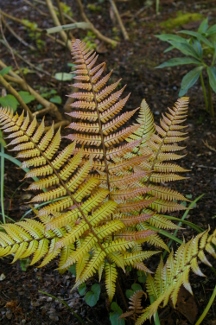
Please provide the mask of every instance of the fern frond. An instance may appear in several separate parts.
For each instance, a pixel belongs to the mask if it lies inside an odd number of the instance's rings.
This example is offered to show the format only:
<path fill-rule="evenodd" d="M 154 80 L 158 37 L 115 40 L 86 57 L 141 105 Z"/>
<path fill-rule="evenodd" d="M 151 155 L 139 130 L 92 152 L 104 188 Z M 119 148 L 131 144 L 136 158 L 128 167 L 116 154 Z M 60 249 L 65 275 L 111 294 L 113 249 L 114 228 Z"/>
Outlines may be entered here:
<path fill-rule="evenodd" d="M 139 112 L 139 115 L 137 121 L 140 125 L 139 129 L 132 134 L 132 135 L 128 137 L 127 141 L 129 142 L 134 140 L 135 139 L 142 139 L 142 145 L 145 145 L 146 143 L 151 137 L 155 132 L 155 127 L 153 115 L 148 105 L 145 100 L 142 100 L 141 105 Z M 139 150 L 137 147 L 136 151 Z"/>
<path fill-rule="evenodd" d="M 146 176 L 141 180 L 147 188 L 144 198 L 148 199 L 152 198 L 153 202 L 149 204 L 148 209 L 155 214 L 175 211 L 185 209 L 183 205 L 177 201 L 188 201 L 185 197 L 176 191 L 172 190 L 163 184 L 173 181 L 185 179 L 178 174 L 188 170 L 168 161 L 179 159 L 183 156 L 176 153 L 176 152 L 184 148 L 177 144 L 185 139 L 186 132 L 181 131 L 186 127 L 182 124 L 185 120 L 187 114 L 188 98 L 182 98 L 177 101 L 172 109 L 168 109 L 168 112 L 164 114 L 160 122 L 160 126 L 155 125 L 155 133 L 152 117 L 149 108 L 145 102 L 142 103 L 142 113 L 140 118 L 148 121 L 147 129 L 140 127 L 137 137 L 141 136 L 143 139 L 137 148 L 140 155 L 149 155 L 149 157 L 142 162 L 140 166 L 146 173 Z M 164 227 L 168 229 L 171 225 L 168 220 L 163 218 Z M 155 218 L 151 217 L 148 222 L 150 223 Z M 162 226 L 159 222 L 158 224 L 158 229 Z"/>
<path fill-rule="evenodd" d="M 105 268 L 105 284 L 108 295 L 110 299 L 110 302 L 113 298 L 115 293 L 115 285 L 117 277 L 117 273 L 116 266 L 114 263 L 110 264 L 111 263 L 106 263 Z"/>
<path fill-rule="evenodd" d="M 165 264 L 161 261 L 157 269 L 154 278 L 150 273 L 147 277 L 147 290 L 148 294 L 153 296 L 155 301 L 148 307 L 144 309 L 143 313 L 134 324 L 139 325 L 143 324 L 145 320 L 150 319 L 154 315 L 161 304 L 165 307 L 171 298 L 174 307 L 176 304 L 179 290 L 182 285 L 189 291 L 193 293 L 189 281 L 189 273 L 191 270 L 200 276 L 204 276 L 198 265 L 198 261 L 206 263 L 205 251 L 207 247 L 211 246 L 212 256 L 216 257 L 215 251 L 216 235 L 216 229 L 211 235 L 206 231 L 198 235 L 185 244 L 184 242 L 178 249 L 175 254 L 171 252 Z M 206 264 L 211 265 L 209 261 Z"/>
<path fill-rule="evenodd" d="M 78 89 L 70 96 L 76 100 L 72 105 L 74 111 L 68 114 L 73 118 L 73 122 L 69 126 L 71 133 L 66 138 L 76 142 L 78 146 L 82 146 L 84 151 L 84 156 L 93 158 L 93 168 L 96 174 L 100 170 L 104 170 L 106 174 L 106 185 L 109 190 L 116 186 L 112 182 L 112 175 L 116 157 L 123 157 L 125 153 L 133 150 L 135 145 L 136 140 L 128 145 L 126 139 L 134 133 L 140 126 L 139 124 L 132 125 L 127 127 L 125 126 L 132 118 L 138 109 L 135 109 L 129 112 L 121 112 L 129 97 L 120 98 L 125 88 L 123 86 L 120 90 L 116 90 L 119 84 L 120 80 L 108 85 L 107 84 L 111 76 L 111 72 L 102 77 L 105 68 L 104 64 L 95 65 L 97 59 L 96 55 L 89 55 L 91 52 L 82 41 L 77 40 L 73 43 L 72 50 L 72 55 L 74 58 L 76 67 L 75 71 L 76 77 L 83 81 L 75 84 Z M 133 163 L 137 162 L 134 159 Z"/>
<path fill-rule="evenodd" d="M 103 76 L 105 63 L 96 65 L 97 55 L 82 42 L 76 39 L 72 46 L 72 53 L 75 63 L 75 86 L 79 89 L 69 96 L 74 99 L 71 106 L 73 110 L 69 114 L 72 119 L 66 138 L 73 142 L 60 151 L 61 140 L 60 129 L 55 131 L 53 124 L 46 132 L 44 119 L 39 125 L 35 118 L 31 121 L 29 116 L 15 114 L 9 109 L 0 109 L 0 125 L 5 133 L 9 134 L 9 149 L 17 152 L 19 158 L 23 161 L 22 168 L 27 167 L 31 170 L 24 176 L 29 179 L 37 176 L 38 180 L 32 182 L 28 189 L 38 191 L 30 202 L 47 202 L 34 211 L 38 220 L 26 220 L 14 225 L 7 224 L 0 234 L 0 255 L 5 256 L 10 254 L 14 255 L 14 260 L 32 256 L 31 264 L 39 262 L 42 267 L 58 256 L 60 257 L 59 270 L 64 272 L 71 264 L 76 264 L 77 275 L 75 287 L 97 273 L 101 279 L 104 273 L 109 300 L 113 299 L 118 267 L 124 271 L 129 266 L 149 272 L 143 261 L 158 252 L 144 251 L 141 244 L 146 243 L 165 248 L 166 246 L 151 228 L 173 228 L 173 224 L 159 213 L 181 208 L 177 201 L 186 199 L 181 195 L 167 188 L 162 182 L 172 181 L 183 178 L 176 174 L 186 171 L 175 164 L 168 161 L 180 158 L 179 152 L 182 148 L 177 144 L 185 138 L 182 124 L 186 115 L 187 99 L 179 99 L 174 108 L 164 115 L 159 126 L 155 127 L 152 115 L 147 104 L 143 100 L 137 122 L 133 120 L 139 108 L 128 111 L 123 109 L 130 95 L 122 97 L 125 87 L 119 88 L 120 80 L 110 84 L 111 72 Z M 199 273 L 195 260 L 190 266 Z M 204 242 L 207 251 L 212 252 L 210 243 L 206 246 Z M 205 260 L 203 253 L 200 253 L 200 259 Z"/>
<path fill-rule="evenodd" d="M 53 251 L 54 246 L 55 242 L 67 231 L 60 230 L 56 236 L 56 232 L 47 232 L 43 224 L 35 220 L 29 219 L 30 220 L 20 221 L 14 224 L 5 224 L 1 226 L 6 232 L 0 232 L 0 256 L 9 255 L 14 255 L 13 262 L 14 262 L 18 259 L 22 259 L 28 257 L 33 256 L 30 264 L 32 265 L 36 263 L 44 257 L 42 265 L 45 265 L 49 262 L 60 253 L 60 250 Z M 7 250 L 5 249 L 7 244 Z"/>
<path fill-rule="evenodd" d="M 123 318 L 129 317 L 133 319 L 134 320 L 136 319 L 138 314 L 141 314 L 143 309 L 142 304 L 142 298 L 144 294 L 146 296 L 145 292 L 142 290 L 138 290 L 133 293 L 133 294 L 129 299 L 129 310 L 121 315 L 120 317 Z"/>

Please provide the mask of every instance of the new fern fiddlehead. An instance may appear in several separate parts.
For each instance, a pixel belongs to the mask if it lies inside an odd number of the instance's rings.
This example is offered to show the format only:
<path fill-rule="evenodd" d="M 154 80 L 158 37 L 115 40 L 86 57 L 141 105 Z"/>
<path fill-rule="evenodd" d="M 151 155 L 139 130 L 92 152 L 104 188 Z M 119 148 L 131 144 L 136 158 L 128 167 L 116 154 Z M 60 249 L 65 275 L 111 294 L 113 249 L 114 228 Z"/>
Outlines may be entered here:
<path fill-rule="evenodd" d="M 104 276 L 107 293 L 111 301 L 115 293 L 115 285 L 119 267 L 124 271 L 129 266 L 148 272 L 148 268 L 142 262 L 158 251 L 144 250 L 142 244 L 147 243 L 166 248 L 165 244 L 152 229 L 163 228 L 176 228 L 162 213 L 185 208 L 176 201 L 186 200 L 184 196 L 162 184 L 183 178 L 176 174 L 186 171 L 172 161 L 182 157 L 176 153 L 183 148 L 177 143 L 185 139 L 185 135 L 183 123 L 187 114 L 188 98 L 183 98 L 178 100 L 172 109 L 163 115 L 159 126 L 155 126 L 152 115 L 145 101 L 142 102 L 141 107 L 130 111 L 123 109 L 129 96 L 121 97 L 125 88 L 118 89 L 119 80 L 108 86 L 111 73 L 102 76 L 105 67 L 104 63 L 96 65 L 97 56 L 77 39 L 72 45 L 72 53 L 75 63 L 75 86 L 78 90 L 70 95 L 74 100 L 69 114 L 73 120 L 69 127 L 70 134 L 66 138 L 71 142 L 61 151 L 61 130 L 55 131 L 53 126 L 45 132 L 44 120 L 38 125 L 36 118 L 32 121 L 27 116 L 15 114 L 9 109 L 0 109 L 0 123 L 4 132 L 8 134 L 10 150 L 18 152 L 18 158 L 23 160 L 23 167 L 28 167 L 27 178 L 37 177 L 39 179 L 32 182 L 28 189 L 38 193 L 32 198 L 31 203 L 46 202 L 46 205 L 34 210 L 37 220 L 29 219 L 12 224 L 3 225 L 0 234 L 0 256 L 14 255 L 13 261 L 33 255 L 31 264 L 41 261 L 40 266 L 44 266 L 59 255 L 59 269 L 65 271 L 71 264 L 76 264 L 76 287 L 98 272 L 99 280 Z M 139 109 L 139 116 L 134 124 L 134 115 Z"/>

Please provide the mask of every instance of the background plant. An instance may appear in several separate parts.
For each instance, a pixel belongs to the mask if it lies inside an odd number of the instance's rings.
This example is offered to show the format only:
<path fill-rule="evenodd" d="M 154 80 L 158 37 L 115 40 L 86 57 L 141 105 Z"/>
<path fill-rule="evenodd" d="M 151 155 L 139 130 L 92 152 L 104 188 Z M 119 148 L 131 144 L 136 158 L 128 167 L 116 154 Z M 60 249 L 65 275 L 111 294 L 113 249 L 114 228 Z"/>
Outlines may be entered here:
<path fill-rule="evenodd" d="M 213 118 L 215 114 L 212 96 L 212 92 L 216 92 L 216 24 L 209 27 L 208 21 L 208 17 L 202 21 L 196 33 L 195 31 L 184 30 L 177 32 L 189 37 L 184 37 L 174 34 L 166 34 L 156 35 L 160 40 L 168 42 L 171 46 L 164 51 L 167 52 L 175 49 L 181 52 L 185 56 L 173 58 L 157 66 L 157 68 L 173 67 L 183 65 L 195 65 L 195 67 L 185 74 L 181 82 L 181 88 L 179 92 L 180 97 L 185 95 L 191 87 L 193 87 L 199 78 L 200 80 L 204 97 L 206 111 L 207 110 Z"/>

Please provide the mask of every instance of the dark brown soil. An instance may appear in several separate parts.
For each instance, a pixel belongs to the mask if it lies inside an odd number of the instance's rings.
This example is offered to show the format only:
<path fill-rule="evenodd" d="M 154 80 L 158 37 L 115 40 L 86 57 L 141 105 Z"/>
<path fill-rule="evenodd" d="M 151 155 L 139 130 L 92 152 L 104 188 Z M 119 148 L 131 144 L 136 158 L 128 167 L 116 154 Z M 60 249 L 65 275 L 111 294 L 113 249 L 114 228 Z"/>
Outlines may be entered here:
<path fill-rule="evenodd" d="M 117 24 L 110 13 L 109 1 L 83 1 L 88 15 L 92 22 L 104 35 L 112 38 L 114 34 L 119 40 L 119 45 L 113 49 L 97 40 L 100 61 L 106 61 L 108 70 L 114 69 L 113 79 L 122 78 L 122 84 L 127 84 L 127 91 L 132 93 L 127 108 L 131 109 L 139 106 L 142 99 L 146 99 L 157 121 L 168 106 L 172 107 L 178 96 L 181 79 L 187 70 L 183 67 L 170 69 L 155 69 L 155 66 L 171 57 L 173 53 L 162 53 L 168 45 L 157 39 L 154 35 L 161 33 L 160 22 L 176 16 L 178 11 L 194 13 L 202 13 L 204 17 L 208 16 L 211 23 L 215 23 L 216 13 L 215 0 L 204 0 L 178 1 L 166 0 L 160 1 L 160 15 L 155 15 L 155 1 L 148 7 L 148 1 L 135 0 L 127 1 L 117 1 L 118 8 L 130 38 L 129 42 L 125 41 Z M 10 264 L 11 259 L 5 258 L 0 261 L 0 324 L 29 325 L 40 325 L 57 324 L 61 325 L 79 324 L 77 318 L 59 301 L 45 295 L 41 291 L 51 294 L 66 302 L 83 320 L 84 324 L 109 324 L 109 313 L 105 305 L 105 299 L 101 298 L 96 307 L 92 308 L 88 307 L 76 291 L 71 293 L 71 288 L 74 282 L 74 278 L 69 272 L 61 276 L 56 270 L 55 262 L 44 268 L 28 267 L 26 271 L 22 271 L 22 265 L 18 262 L 14 264 Z M 189 217 L 190 221 L 205 229 L 209 226 L 214 230 L 216 225 L 216 123 L 204 109 L 204 100 L 199 82 L 189 91 L 190 103 L 188 122 L 189 137 L 187 141 L 186 157 L 182 160 L 181 165 L 191 170 L 187 175 L 187 179 L 176 185 L 179 191 L 186 195 L 190 195 L 192 200 L 203 194 L 197 205 L 190 213 Z M 32 51 L 11 34 L 9 30 L 3 27 L 4 36 L 12 48 L 23 57 L 24 61 L 17 57 L 15 62 L 11 54 L 1 42 L 0 58 L 7 64 L 16 69 L 16 64 L 21 67 L 28 67 L 27 60 L 52 75 L 57 72 L 68 70 L 67 63 L 71 61 L 70 54 L 67 49 L 47 39 L 44 32 L 41 36 L 45 42 L 45 47 L 41 50 L 37 49 Z M 216 283 L 214 270 L 203 267 L 202 269 L 206 276 L 205 280 L 192 275 L 191 282 L 195 295 L 195 299 L 187 296 L 182 291 L 179 303 L 184 306 L 175 311 L 170 307 L 162 310 L 161 319 L 161 324 L 185 324 L 195 324 L 195 320 L 190 320 L 190 316 L 194 311 L 196 320 L 207 304 Z M 25 183 L 18 181 L 23 178 L 22 172 L 15 169 L 13 164 L 6 161 L 5 182 L 5 202 L 7 213 L 12 219 L 17 220 L 23 215 L 24 202 L 26 198 Z M 10 1 L 0 0 L 0 7 L 3 11 L 20 19 L 25 18 L 37 23 L 40 28 L 44 29 L 54 26 L 45 5 L 39 1 L 10 0 Z M 66 94 L 71 92 L 69 83 L 61 83 L 41 72 L 26 75 L 29 84 L 40 92 L 42 86 L 50 90 L 55 88 L 65 103 Z M 30 45 L 37 47 L 36 41 L 31 37 L 19 23 L 8 19 L 9 26 Z M 203 324 L 216 325 L 216 306 L 214 302 Z M 75 20 L 82 21 L 76 3 L 68 0 L 63 2 L 71 3 Z M 170 32 L 184 28 L 195 30 L 200 22 L 191 22 L 186 25 L 180 26 Z M 187 241 L 194 234 L 191 229 L 181 230 L 181 234 Z M 88 9 L 87 4 L 100 4 L 101 8 L 99 12 Z M 86 31 L 74 31 L 75 38 L 85 38 Z M 131 279 L 128 279 L 123 290 L 128 288 Z M 213 97 L 214 103 L 216 103 L 216 96 Z M 37 7 L 30 6 L 30 2 Z M 32 110 L 36 109 L 33 103 Z M 51 116 L 47 116 L 48 122 Z M 61 105 L 59 109 L 64 110 Z"/>

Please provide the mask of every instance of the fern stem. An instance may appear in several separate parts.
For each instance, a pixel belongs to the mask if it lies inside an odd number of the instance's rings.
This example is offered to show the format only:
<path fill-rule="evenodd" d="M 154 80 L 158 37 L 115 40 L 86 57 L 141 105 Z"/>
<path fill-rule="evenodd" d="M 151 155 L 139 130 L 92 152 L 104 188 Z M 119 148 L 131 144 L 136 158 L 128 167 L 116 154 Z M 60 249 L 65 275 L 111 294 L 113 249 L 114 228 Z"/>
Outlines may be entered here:
<path fill-rule="evenodd" d="M 216 285 L 211 296 L 206 307 L 205 308 L 202 314 L 199 318 L 195 324 L 195 325 L 199 325 L 202 324 L 203 319 L 205 318 L 214 301 L 216 296 Z"/>
<path fill-rule="evenodd" d="M 73 316 L 78 320 L 80 324 L 85 324 L 85 323 L 79 315 L 68 305 L 65 301 L 58 297 L 52 295 L 46 292 L 39 290 L 39 292 L 54 299 L 55 300 L 59 301 L 61 303 L 68 309 L 69 309 Z"/>

